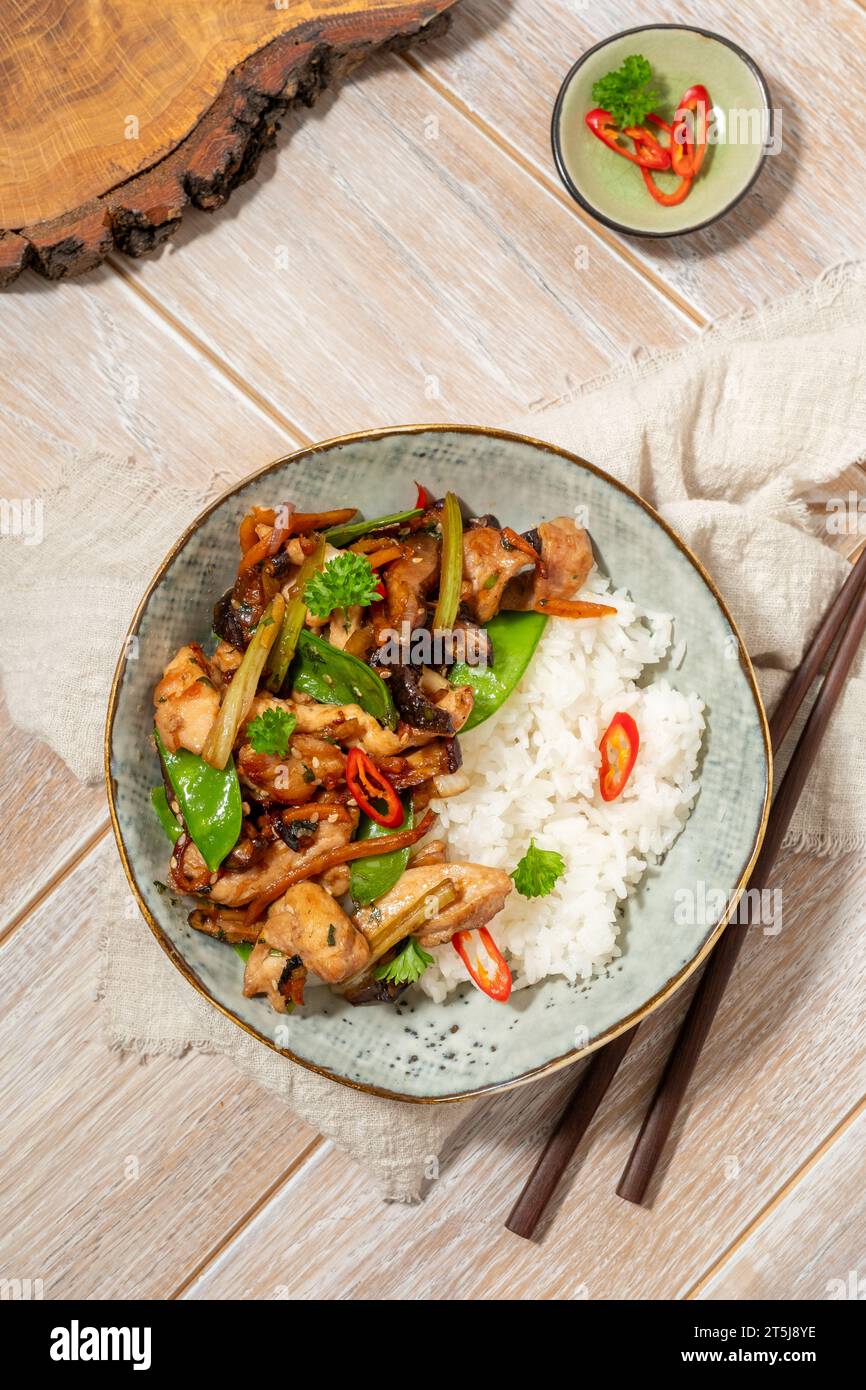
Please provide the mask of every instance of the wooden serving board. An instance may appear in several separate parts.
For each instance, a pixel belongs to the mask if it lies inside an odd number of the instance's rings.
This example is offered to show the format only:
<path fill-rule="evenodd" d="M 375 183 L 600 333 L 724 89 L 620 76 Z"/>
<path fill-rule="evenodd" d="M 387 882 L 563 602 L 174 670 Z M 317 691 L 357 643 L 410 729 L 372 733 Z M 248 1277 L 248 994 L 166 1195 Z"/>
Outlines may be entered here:
<path fill-rule="evenodd" d="M 0 156 L 0 286 L 10 283 L 27 264 L 53 280 L 95 267 L 114 247 L 140 257 L 174 233 L 188 204 L 210 210 L 224 205 L 234 188 L 251 176 L 264 149 L 273 143 L 281 116 L 294 104 L 311 105 L 319 93 L 377 49 L 402 46 L 442 30 L 453 0 L 148 0 L 18 0 L 0 8 L 0 102 L 4 147 Z"/>

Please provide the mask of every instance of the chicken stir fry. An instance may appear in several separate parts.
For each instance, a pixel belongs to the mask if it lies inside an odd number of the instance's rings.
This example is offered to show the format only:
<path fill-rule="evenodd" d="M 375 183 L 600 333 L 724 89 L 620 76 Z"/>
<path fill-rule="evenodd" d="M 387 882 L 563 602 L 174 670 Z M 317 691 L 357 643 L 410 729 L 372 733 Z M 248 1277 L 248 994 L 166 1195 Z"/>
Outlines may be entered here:
<path fill-rule="evenodd" d="M 235 580 L 214 606 L 216 646 L 211 656 L 195 641 L 180 648 L 154 689 L 154 737 L 164 776 L 152 802 L 173 844 L 168 876 L 172 890 L 195 899 L 188 923 L 246 954 L 243 994 L 263 997 L 280 1014 L 302 1004 L 308 975 L 359 1003 L 393 999 L 420 976 L 435 950 L 453 945 L 482 989 L 489 976 L 471 966 L 473 938 L 497 961 L 498 1000 L 508 968 L 488 929 L 512 892 L 512 878 L 502 869 L 447 859 L 447 844 L 427 836 L 435 820 L 429 802 L 460 791 L 460 732 L 473 722 L 477 681 L 497 655 L 486 629 L 496 615 L 516 612 L 595 618 L 612 610 L 576 599 L 593 563 L 589 537 L 571 518 L 558 517 L 520 535 L 491 516 L 467 518 L 453 493 L 436 502 L 420 487 L 416 506 L 407 512 L 363 522 L 352 508 L 304 514 L 291 507 L 253 507 L 240 524 L 241 556 Z M 473 638 L 478 674 L 467 656 L 458 658 L 442 636 Z"/>

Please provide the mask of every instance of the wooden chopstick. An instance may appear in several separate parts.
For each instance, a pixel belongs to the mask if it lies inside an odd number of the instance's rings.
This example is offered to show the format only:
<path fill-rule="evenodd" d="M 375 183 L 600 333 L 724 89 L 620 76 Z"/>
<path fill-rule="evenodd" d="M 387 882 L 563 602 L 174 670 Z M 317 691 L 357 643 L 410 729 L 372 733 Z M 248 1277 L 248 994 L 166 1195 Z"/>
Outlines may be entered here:
<path fill-rule="evenodd" d="M 744 941 L 749 924 L 738 923 L 724 931 L 694 995 L 617 1188 L 618 1195 L 629 1201 L 641 1204 L 654 1173 Z M 850 610 L 850 621 L 842 636 L 819 693 L 799 739 L 774 802 L 761 852 L 749 883 L 749 889 L 765 890 L 795 809 L 866 628 L 866 586 L 862 582 L 866 550 L 855 568 L 861 573 L 860 593 Z"/>
<path fill-rule="evenodd" d="M 505 1223 L 507 1230 L 526 1239 L 531 1238 L 573 1154 L 586 1131 L 637 1031 L 635 1026 L 619 1035 L 593 1054 L 538 1159 Z"/>
<path fill-rule="evenodd" d="M 507 1229 L 527 1240 L 532 1237 L 563 1174 L 590 1124 L 638 1030 L 638 1024 L 592 1055 L 505 1223 Z M 774 753 L 778 750 L 866 581 L 866 552 L 865 548 L 822 619 L 801 664 L 789 680 L 770 721 L 770 738 Z M 722 943 L 733 930 L 729 929 L 723 934 Z"/>

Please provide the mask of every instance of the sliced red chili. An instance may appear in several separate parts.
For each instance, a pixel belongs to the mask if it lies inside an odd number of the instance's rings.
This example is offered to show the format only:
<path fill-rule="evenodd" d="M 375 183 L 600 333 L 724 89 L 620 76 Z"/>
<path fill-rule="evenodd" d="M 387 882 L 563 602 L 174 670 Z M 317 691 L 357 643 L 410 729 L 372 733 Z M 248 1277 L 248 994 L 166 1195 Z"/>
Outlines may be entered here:
<path fill-rule="evenodd" d="M 614 122 L 610 113 L 600 108 L 596 108 L 586 114 L 585 122 L 594 135 L 616 153 L 643 168 L 663 170 L 669 169 L 671 165 L 670 153 L 664 149 L 652 134 L 643 127 L 629 127 L 621 132 Z M 635 145 L 635 153 L 619 143 L 620 135 L 628 136 Z"/>
<path fill-rule="evenodd" d="M 512 988 L 512 976 L 508 965 L 487 928 L 483 927 L 477 930 L 456 932 L 452 938 L 452 945 L 459 954 L 473 981 L 480 990 L 498 1002 L 504 1002 L 509 998 Z"/>
<path fill-rule="evenodd" d="M 671 167 L 671 152 L 663 146 L 650 131 L 643 127 L 626 127 L 622 133 L 632 139 L 635 144 L 639 166 L 665 171 Z"/>
<path fill-rule="evenodd" d="M 683 202 L 688 195 L 692 184 L 692 177 L 683 177 L 678 188 L 669 194 L 664 192 L 655 182 L 651 171 L 642 167 L 641 171 L 646 187 L 654 199 L 663 206 L 676 206 Z"/>
<path fill-rule="evenodd" d="M 609 802 L 615 800 L 622 792 L 634 767 L 639 748 L 639 732 L 634 719 L 629 713 L 619 712 L 614 717 L 601 739 L 599 747 L 601 753 L 600 788 L 603 799 Z"/>
<path fill-rule="evenodd" d="M 429 509 L 434 503 L 435 499 L 429 490 L 423 484 L 416 482 L 417 494 L 415 504 L 415 508 Z"/>
<path fill-rule="evenodd" d="M 646 118 L 646 120 L 652 123 L 669 134 L 671 134 L 672 130 L 671 124 L 665 121 L 660 117 L 654 113 L 649 113 Z"/>
<path fill-rule="evenodd" d="M 684 178 L 695 178 L 699 172 L 707 150 L 709 113 L 711 109 L 711 100 L 707 89 L 701 85 L 694 85 L 684 93 L 678 105 L 671 135 L 671 164 L 674 171 Z"/>
<path fill-rule="evenodd" d="M 346 779 L 347 787 L 362 811 L 378 824 L 386 828 L 394 828 L 402 824 L 405 812 L 397 792 L 390 781 L 362 749 L 354 748 L 349 751 L 346 763 Z"/>

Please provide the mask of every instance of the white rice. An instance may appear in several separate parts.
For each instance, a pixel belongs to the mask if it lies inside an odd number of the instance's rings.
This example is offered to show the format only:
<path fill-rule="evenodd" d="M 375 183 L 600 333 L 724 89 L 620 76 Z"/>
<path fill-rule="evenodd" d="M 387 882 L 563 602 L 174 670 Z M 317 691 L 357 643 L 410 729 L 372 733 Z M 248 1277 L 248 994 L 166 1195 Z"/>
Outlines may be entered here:
<path fill-rule="evenodd" d="M 617 907 L 638 884 L 647 867 L 669 850 L 686 822 L 700 785 L 695 776 L 704 725 L 702 700 L 674 690 L 662 676 L 638 689 L 643 669 L 659 661 L 671 648 L 673 621 L 669 615 L 640 611 L 624 590 L 610 593 L 608 584 L 594 571 L 580 597 L 615 604 L 618 615 L 598 620 L 551 619 L 522 682 L 497 714 L 461 738 L 468 789 L 455 797 L 434 802 L 451 859 L 478 862 L 512 871 L 534 837 L 537 847 L 560 851 L 567 867 L 549 896 L 527 899 L 514 890 L 489 929 L 510 963 L 516 989 L 556 974 L 584 982 L 619 955 Z M 604 803 L 599 790 L 599 739 L 618 710 L 632 714 L 640 732 L 640 755 L 624 792 L 616 801 Z M 437 1002 L 469 976 L 451 944 L 434 950 L 435 960 L 418 983 Z"/>

